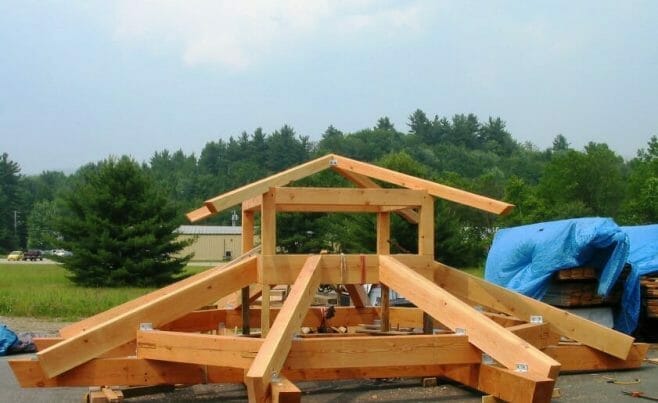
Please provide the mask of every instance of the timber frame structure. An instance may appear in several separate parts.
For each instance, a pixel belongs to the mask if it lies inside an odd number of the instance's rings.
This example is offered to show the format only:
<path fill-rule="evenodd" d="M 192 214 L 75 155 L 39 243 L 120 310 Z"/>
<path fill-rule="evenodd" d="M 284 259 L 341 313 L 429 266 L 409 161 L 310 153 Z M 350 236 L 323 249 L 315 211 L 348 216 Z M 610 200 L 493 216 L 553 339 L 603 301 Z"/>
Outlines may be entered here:
<path fill-rule="evenodd" d="M 434 260 L 434 197 L 445 199 L 496 214 L 506 214 L 513 205 L 337 155 L 330 154 L 205 201 L 205 205 L 187 215 L 193 223 L 235 205 L 242 204 L 242 251 L 249 251 L 228 264 L 208 270 L 61 329 L 60 337 L 37 339 L 36 359 L 11 359 L 10 366 L 22 387 L 228 383 L 245 383 L 250 401 L 299 401 L 301 393 L 294 381 L 358 378 L 416 377 L 445 377 L 506 401 L 550 401 L 558 372 L 591 371 L 640 367 L 649 345 L 634 343 L 631 337 L 456 270 Z M 276 212 L 369 212 L 377 215 L 377 254 L 345 255 L 285 255 L 276 253 Z M 319 284 L 344 284 L 354 304 L 337 308 L 330 325 L 350 328 L 379 320 L 382 326 L 374 332 L 307 336 L 299 333 L 302 326 L 318 327 L 323 319 L 322 308 L 310 306 Z M 398 214 L 418 226 L 418 254 L 390 254 L 390 214 Z M 357 186 L 352 188 L 308 188 L 284 187 L 294 181 L 330 168 Z M 368 306 L 362 283 L 382 285 L 382 301 L 379 307 Z M 281 307 L 270 307 L 270 292 L 273 285 L 290 285 L 290 292 Z M 387 297 L 390 288 L 405 296 L 416 308 L 391 307 Z M 260 246 L 254 247 L 254 216 L 260 213 Z M 217 328 L 242 328 L 242 333 L 218 334 Z M 384 189 L 373 179 L 398 186 Z M 263 298 L 259 308 L 252 303 L 259 295 Z M 215 309 L 198 310 L 215 302 Z M 405 333 L 400 328 L 424 329 Z M 246 337 L 255 328 L 261 333 Z"/>

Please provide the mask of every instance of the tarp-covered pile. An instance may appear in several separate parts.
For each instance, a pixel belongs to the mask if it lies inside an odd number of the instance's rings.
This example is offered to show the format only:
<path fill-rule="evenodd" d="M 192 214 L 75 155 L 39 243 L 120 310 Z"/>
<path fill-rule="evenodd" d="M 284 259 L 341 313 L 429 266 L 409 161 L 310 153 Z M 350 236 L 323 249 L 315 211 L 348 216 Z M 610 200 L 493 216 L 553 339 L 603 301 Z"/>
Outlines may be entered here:
<path fill-rule="evenodd" d="M 497 232 L 487 259 L 485 270 L 485 278 L 489 281 L 537 299 L 542 299 L 548 289 L 552 275 L 559 270 L 578 267 L 591 267 L 596 269 L 598 278 L 598 295 L 607 296 L 617 281 L 629 257 L 630 241 L 625 231 L 609 218 L 581 218 L 535 224 L 505 229 Z M 639 299 L 634 299 L 635 291 L 639 296 L 639 285 L 627 281 L 622 294 L 622 309 L 615 313 L 614 328 L 629 334 L 635 329 L 640 305 Z"/>

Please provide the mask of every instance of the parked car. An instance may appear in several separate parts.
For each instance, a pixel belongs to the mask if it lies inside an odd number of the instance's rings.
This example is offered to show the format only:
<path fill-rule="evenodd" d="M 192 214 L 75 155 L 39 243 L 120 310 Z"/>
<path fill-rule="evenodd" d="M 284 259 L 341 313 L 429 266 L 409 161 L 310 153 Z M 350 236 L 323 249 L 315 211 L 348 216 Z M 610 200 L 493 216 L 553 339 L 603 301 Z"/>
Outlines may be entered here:
<path fill-rule="evenodd" d="M 12 251 L 7 257 L 7 261 L 19 261 L 23 260 L 24 254 L 22 251 Z"/>
<path fill-rule="evenodd" d="M 62 249 L 57 249 L 53 251 L 53 255 L 54 255 L 58 257 L 63 257 L 72 256 L 72 252 Z"/>
<path fill-rule="evenodd" d="M 26 260 L 34 261 L 39 260 L 43 260 L 43 255 L 41 251 L 39 250 L 28 250 L 28 251 L 24 253 L 23 260 L 28 261 Z"/>

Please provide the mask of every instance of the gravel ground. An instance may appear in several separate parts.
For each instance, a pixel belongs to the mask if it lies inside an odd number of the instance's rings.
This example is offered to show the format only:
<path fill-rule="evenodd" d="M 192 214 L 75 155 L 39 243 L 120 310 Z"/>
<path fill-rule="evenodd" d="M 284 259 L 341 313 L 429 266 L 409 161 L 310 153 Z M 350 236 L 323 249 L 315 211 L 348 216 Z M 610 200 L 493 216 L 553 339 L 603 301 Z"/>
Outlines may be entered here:
<path fill-rule="evenodd" d="M 10 329 L 16 333 L 31 333 L 42 336 L 56 336 L 60 328 L 69 324 L 71 322 L 54 321 L 25 317 L 16 317 L 0 316 L 0 324 L 5 324 Z"/>

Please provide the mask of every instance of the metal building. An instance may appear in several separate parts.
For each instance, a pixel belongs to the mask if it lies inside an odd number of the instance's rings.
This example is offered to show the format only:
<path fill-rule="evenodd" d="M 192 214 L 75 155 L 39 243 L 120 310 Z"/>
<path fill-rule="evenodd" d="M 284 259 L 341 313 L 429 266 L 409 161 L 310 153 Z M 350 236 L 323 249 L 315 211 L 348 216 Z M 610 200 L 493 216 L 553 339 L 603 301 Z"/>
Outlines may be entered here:
<path fill-rule="evenodd" d="M 176 230 L 181 238 L 186 239 L 193 238 L 194 242 L 181 251 L 181 255 L 186 255 L 190 253 L 194 253 L 193 261 L 206 261 L 215 262 L 229 260 L 242 254 L 241 247 L 241 237 L 242 231 L 241 226 L 211 226 L 189 225 L 182 225 Z"/>

